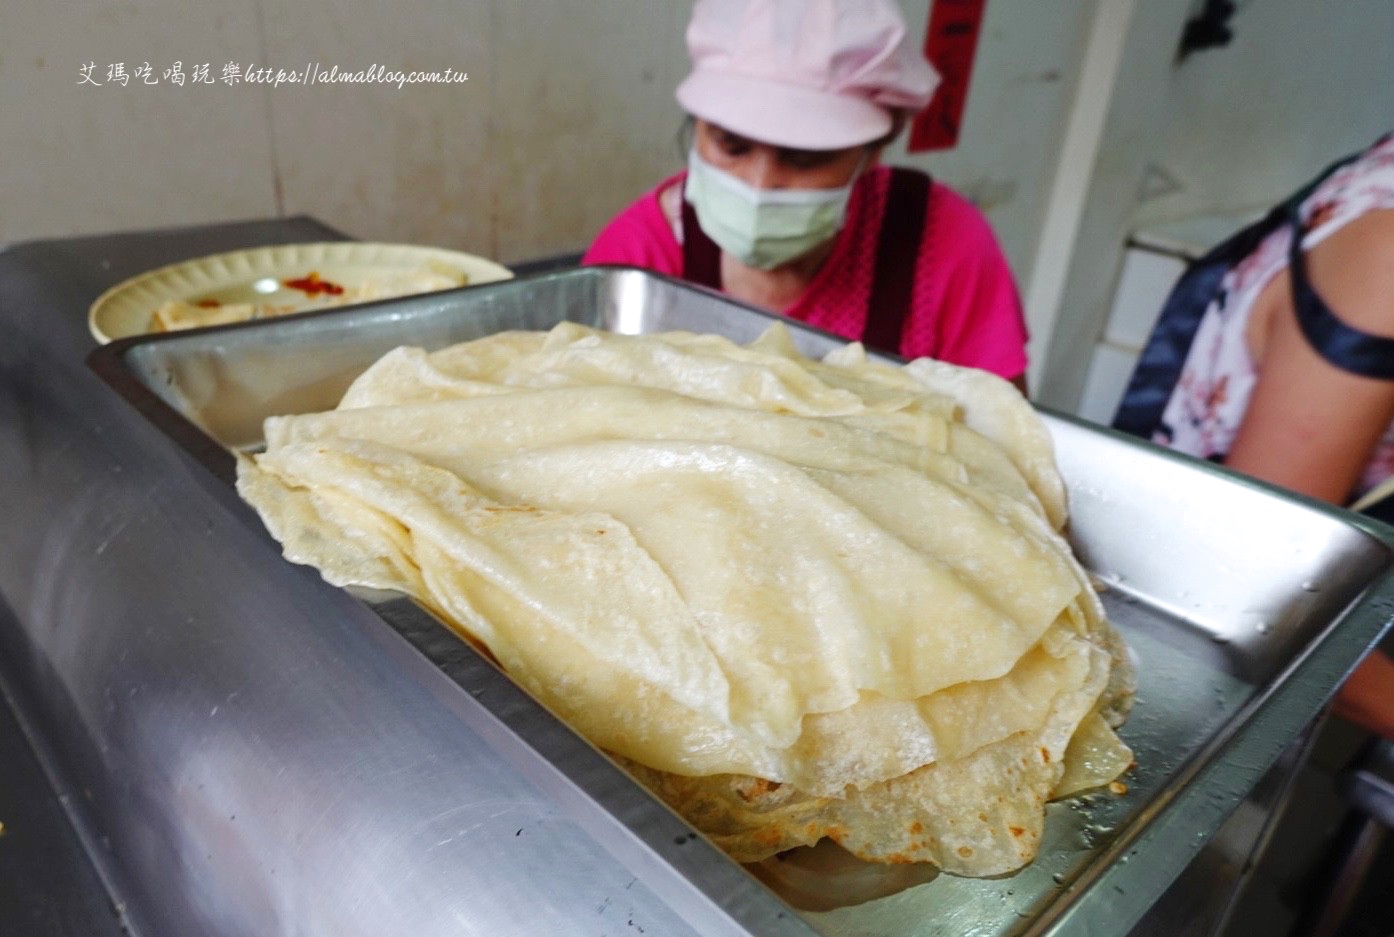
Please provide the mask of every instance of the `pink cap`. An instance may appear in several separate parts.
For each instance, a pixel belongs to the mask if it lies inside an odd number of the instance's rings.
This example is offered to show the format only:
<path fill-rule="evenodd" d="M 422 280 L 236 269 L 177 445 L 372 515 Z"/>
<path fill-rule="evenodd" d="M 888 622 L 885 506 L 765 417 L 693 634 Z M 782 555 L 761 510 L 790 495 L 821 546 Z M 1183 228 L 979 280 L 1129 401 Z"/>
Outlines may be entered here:
<path fill-rule="evenodd" d="M 804 149 L 838 149 L 873 141 L 891 130 L 891 109 L 918 111 L 927 105 L 940 79 L 924 57 L 905 42 L 906 28 L 895 0 L 697 0 L 686 38 L 694 69 L 677 89 L 677 100 L 693 115 L 760 142 Z"/>

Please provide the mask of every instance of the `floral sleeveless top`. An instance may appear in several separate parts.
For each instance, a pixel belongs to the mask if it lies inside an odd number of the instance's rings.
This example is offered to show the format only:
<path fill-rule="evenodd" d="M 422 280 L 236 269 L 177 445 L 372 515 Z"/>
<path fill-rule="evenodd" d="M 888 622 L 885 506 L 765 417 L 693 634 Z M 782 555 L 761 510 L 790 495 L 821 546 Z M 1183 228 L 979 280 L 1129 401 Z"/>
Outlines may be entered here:
<path fill-rule="evenodd" d="M 1200 458 L 1223 459 L 1238 431 L 1258 375 L 1245 339 L 1247 324 L 1260 292 L 1278 275 L 1288 269 L 1293 228 L 1285 225 L 1270 233 L 1253 252 L 1226 273 L 1216 297 L 1205 310 L 1178 381 L 1163 412 L 1161 425 L 1153 440 Z M 1308 251 L 1351 221 L 1370 211 L 1394 208 L 1394 135 L 1390 135 L 1325 180 L 1300 206 L 1302 249 Z M 1394 428 L 1392 424 L 1379 442 L 1351 497 L 1358 497 L 1394 474 Z"/>

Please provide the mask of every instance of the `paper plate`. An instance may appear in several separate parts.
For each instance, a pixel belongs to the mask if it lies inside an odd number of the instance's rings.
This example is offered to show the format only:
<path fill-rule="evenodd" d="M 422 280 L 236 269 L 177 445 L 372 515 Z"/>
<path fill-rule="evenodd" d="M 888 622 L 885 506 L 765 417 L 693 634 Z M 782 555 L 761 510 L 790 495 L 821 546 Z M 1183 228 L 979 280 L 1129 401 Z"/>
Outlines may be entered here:
<path fill-rule="evenodd" d="M 224 306 L 249 303 L 294 307 L 294 312 L 322 309 L 326 294 L 288 285 L 316 274 L 321 282 L 350 291 L 378 281 L 424 271 L 461 279 L 464 286 L 512 278 L 512 272 L 497 263 L 466 253 L 422 246 L 347 241 L 269 246 L 213 255 L 153 270 L 113 286 L 95 301 L 89 312 L 89 330 L 100 343 L 150 332 L 155 311 L 170 301 Z"/>

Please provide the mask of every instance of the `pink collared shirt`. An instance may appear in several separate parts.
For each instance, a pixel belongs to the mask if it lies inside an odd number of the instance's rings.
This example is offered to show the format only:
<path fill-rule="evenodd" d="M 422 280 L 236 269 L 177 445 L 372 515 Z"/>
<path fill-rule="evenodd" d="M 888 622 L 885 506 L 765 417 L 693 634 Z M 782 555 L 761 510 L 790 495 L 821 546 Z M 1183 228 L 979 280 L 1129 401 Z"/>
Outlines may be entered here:
<path fill-rule="evenodd" d="M 915 286 L 899 352 L 906 358 L 926 357 L 987 370 L 1011 380 L 1025 373 L 1027 332 L 1018 294 L 1009 268 L 986 219 L 970 202 L 937 182 L 931 190 L 924 235 L 918 255 Z M 852 340 L 863 333 L 871 291 L 878 237 L 890 179 L 888 167 L 878 167 L 864 174 L 853 189 L 844 225 L 831 252 L 802 294 L 781 314 Z M 583 264 L 624 264 L 681 278 L 683 266 L 682 245 L 659 204 L 659 193 L 683 181 L 685 173 L 669 178 L 624 210 L 598 236 L 583 258 Z"/>

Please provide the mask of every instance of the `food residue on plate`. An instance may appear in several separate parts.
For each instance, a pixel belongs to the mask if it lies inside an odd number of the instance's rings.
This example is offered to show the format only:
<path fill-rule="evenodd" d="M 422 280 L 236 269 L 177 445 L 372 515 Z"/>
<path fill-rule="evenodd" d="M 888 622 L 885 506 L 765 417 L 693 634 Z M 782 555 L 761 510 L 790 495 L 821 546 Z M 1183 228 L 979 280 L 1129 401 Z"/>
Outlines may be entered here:
<path fill-rule="evenodd" d="M 344 287 L 331 281 L 322 279 L 317 272 L 312 271 L 306 277 L 284 280 L 283 285 L 291 289 L 299 290 L 310 296 L 322 295 L 342 295 L 345 291 Z"/>
<path fill-rule="evenodd" d="M 415 270 L 383 272 L 367 275 L 354 285 L 323 278 L 318 271 L 281 280 L 283 287 L 304 294 L 304 298 L 287 302 L 225 303 L 211 297 L 166 302 L 153 312 L 149 326 L 151 332 L 163 332 L 236 323 L 454 288 L 467 285 L 469 277 L 459 272 L 445 272 L 434 266 Z"/>

